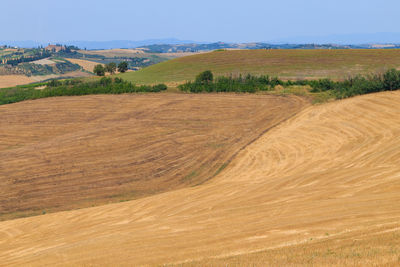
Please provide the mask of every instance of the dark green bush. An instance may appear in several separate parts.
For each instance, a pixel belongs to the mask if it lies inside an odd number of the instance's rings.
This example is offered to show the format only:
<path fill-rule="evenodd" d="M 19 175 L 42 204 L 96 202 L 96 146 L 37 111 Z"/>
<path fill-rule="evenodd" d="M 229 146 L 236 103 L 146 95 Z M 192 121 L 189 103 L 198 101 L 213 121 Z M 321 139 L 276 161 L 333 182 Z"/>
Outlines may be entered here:
<path fill-rule="evenodd" d="M 98 64 L 94 67 L 93 72 L 94 73 L 98 76 L 104 76 L 105 74 L 106 69 L 104 68 L 102 64 Z"/>
<path fill-rule="evenodd" d="M 124 81 L 120 78 L 116 77 L 114 80 L 115 83 L 121 83 Z"/>
<path fill-rule="evenodd" d="M 153 90 L 154 92 L 158 92 L 167 90 L 167 86 L 164 84 L 160 84 L 153 86 Z"/>
<path fill-rule="evenodd" d="M 400 88 L 400 71 L 394 70 L 396 69 L 392 69 L 388 71 L 383 75 L 383 80 L 384 86 L 386 90 L 395 90 Z"/>
<path fill-rule="evenodd" d="M 113 83 L 113 80 L 111 78 L 107 77 L 102 77 L 99 82 L 101 84 L 99 85 L 105 86 L 109 85 Z"/>
<path fill-rule="evenodd" d="M 213 80 L 213 75 L 211 71 L 207 70 L 208 71 L 201 72 L 201 73 L 197 75 L 195 82 L 199 84 L 208 84 L 212 82 Z"/>
<path fill-rule="evenodd" d="M 284 85 L 284 82 L 280 80 L 276 77 L 275 77 L 271 79 L 269 84 L 272 88 L 278 85 Z"/>
<path fill-rule="evenodd" d="M 47 86 L 52 87 L 56 87 L 62 85 L 62 82 L 61 82 L 57 80 L 54 79 L 50 81 L 47 85 Z"/>
<path fill-rule="evenodd" d="M 126 72 L 128 69 L 128 63 L 125 61 L 123 61 L 119 63 L 118 66 L 118 71 L 122 73 Z"/>

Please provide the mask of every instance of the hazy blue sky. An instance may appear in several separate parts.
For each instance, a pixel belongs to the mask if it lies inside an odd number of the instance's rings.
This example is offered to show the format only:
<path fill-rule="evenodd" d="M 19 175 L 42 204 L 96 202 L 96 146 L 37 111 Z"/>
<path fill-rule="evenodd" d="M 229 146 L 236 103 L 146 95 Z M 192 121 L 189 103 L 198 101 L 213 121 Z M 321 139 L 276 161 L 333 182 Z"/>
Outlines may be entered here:
<path fill-rule="evenodd" d="M 185 0 L 156 1 L 100 0 L 68 0 L 64 1 L 52 0 L 25 0 L 13 1 L 2 1 L 0 21 L 0 40 L 66 41 L 79 40 L 136 40 L 173 37 L 186 40 L 203 41 L 233 41 L 237 42 L 266 41 L 298 36 L 314 36 L 338 34 L 389 32 L 400 32 L 399 0 L 333 0 L 329 1 L 317 0 L 276 0 L 272 1 L 250 0 L 245 1 L 225 0 L 199 0 L 195 1 Z"/>

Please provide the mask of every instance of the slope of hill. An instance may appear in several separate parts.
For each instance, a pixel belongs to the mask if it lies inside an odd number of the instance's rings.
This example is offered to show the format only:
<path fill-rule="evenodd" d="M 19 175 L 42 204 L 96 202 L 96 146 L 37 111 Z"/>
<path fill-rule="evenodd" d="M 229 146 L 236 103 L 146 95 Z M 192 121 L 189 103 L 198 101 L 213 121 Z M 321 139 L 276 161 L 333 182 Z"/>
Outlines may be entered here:
<path fill-rule="evenodd" d="M 93 72 L 95 66 L 99 64 L 99 63 L 92 61 L 85 60 L 81 59 L 67 58 L 65 59 L 72 63 L 78 65 L 86 71 L 89 72 Z"/>
<path fill-rule="evenodd" d="M 122 266 L 184 262 L 199 260 L 196 264 L 218 263 L 218 258 L 223 258 L 235 265 L 262 264 L 269 261 L 278 265 L 320 263 L 342 265 L 398 265 L 400 254 L 398 239 L 400 232 L 400 114 L 400 91 L 366 95 L 318 106 L 310 107 L 266 133 L 239 153 L 227 168 L 206 184 L 165 193 L 134 201 L 10 221 L 1 222 L 0 261 L 6 265 L 118 265 Z"/>
<path fill-rule="evenodd" d="M 262 74 L 276 75 L 283 78 L 298 79 L 327 77 L 337 79 L 345 78 L 351 75 L 380 71 L 391 67 L 400 68 L 400 50 L 394 49 L 388 49 L 386 50 L 241 50 L 219 51 L 195 55 L 171 60 L 154 65 L 133 73 L 121 74 L 122 78 L 138 83 L 181 82 L 187 80 L 193 80 L 197 74 L 202 71 L 210 69 L 217 75 Z"/>
<path fill-rule="evenodd" d="M 24 75 L 0 75 L 0 89 L 3 88 L 14 87 L 14 86 L 26 84 L 34 82 L 35 81 L 31 78 Z"/>
<path fill-rule="evenodd" d="M 0 107 L 0 220 L 45 212 L 90 206 L 128 200 L 201 183 L 210 178 L 241 148 L 256 138 L 265 130 L 299 111 L 307 102 L 299 97 L 281 97 L 261 95 L 233 95 L 221 94 L 199 95 L 177 94 L 133 94 L 129 95 L 104 95 L 77 97 L 61 97 L 24 102 Z"/>
<path fill-rule="evenodd" d="M 86 77 L 91 76 L 94 66 L 98 64 L 106 64 L 111 62 L 118 63 L 123 61 L 128 63 L 128 69 L 133 70 L 154 64 L 173 58 L 186 55 L 187 53 L 150 54 L 136 49 L 117 49 L 94 51 L 77 50 L 77 47 L 68 47 L 59 45 L 46 48 L 25 49 L 19 48 L 8 48 L 0 47 L 0 88 L 3 88 L 26 84 L 36 81 L 42 81 L 50 79 L 60 79 Z"/>

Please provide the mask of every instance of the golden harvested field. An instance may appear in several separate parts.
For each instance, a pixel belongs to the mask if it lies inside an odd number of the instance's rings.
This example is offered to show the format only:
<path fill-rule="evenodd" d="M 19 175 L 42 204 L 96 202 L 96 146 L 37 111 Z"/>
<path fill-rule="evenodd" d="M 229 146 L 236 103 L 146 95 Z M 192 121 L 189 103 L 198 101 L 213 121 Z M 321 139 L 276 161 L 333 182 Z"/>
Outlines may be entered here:
<path fill-rule="evenodd" d="M 14 87 L 14 86 L 26 84 L 34 82 L 34 80 L 29 77 L 22 75 L 0 75 L 0 88 Z"/>
<path fill-rule="evenodd" d="M 57 63 L 58 62 L 60 62 L 56 60 L 52 60 L 49 58 L 46 58 L 42 59 L 30 62 L 33 64 L 44 65 L 53 65 Z"/>
<path fill-rule="evenodd" d="M 105 49 L 103 50 L 79 50 L 79 53 L 90 55 L 100 55 L 108 57 L 112 57 L 116 56 L 118 57 L 125 56 L 129 57 L 132 56 L 136 56 L 146 53 L 141 49 Z"/>
<path fill-rule="evenodd" d="M 400 261 L 399 257 L 400 247 L 400 224 L 395 223 L 386 225 L 382 225 L 358 231 L 356 230 L 336 236 L 331 236 L 327 235 L 323 238 L 319 239 L 311 238 L 301 243 L 295 244 L 289 244 L 263 251 L 227 257 L 218 257 L 205 259 L 197 261 L 192 261 L 181 264 L 175 264 L 181 266 L 394 266 L 399 266 Z"/>
<path fill-rule="evenodd" d="M 211 70 L 217 75 L 244 75 L 249 73 L 257 75 L 263 74 L 280 77 L 286 79 L 328 78 L 337 79 L 342 79 L 352 75 L 374 72 L 380 72 L 389 68 L 400 68 L 400 49 L 362 50 L 351 49 L 341 50 L 337 50 L 232 50 L 206 53 L 185 57 L 179 58 L 153 65 L 136 72 L 123 74 L 120 77 L 139 84 L 146 83 L 151 84 L 165 82 L 181 82 L 187 80 L 194 80 L 196 75 L 205 70 Z"/>
<path fill-rule="evenodd" d="M 270 130 L 237 154 L 229 165 L 210 181 L 199 186 L 185 188 L 132 201 L 9 221 L 0 222 L 0 262 L 5 265 L 29 265 L 33 266 L 54 265 L 76 266 L 107 265 L 129 266 L 134 265 L 160 265 L 164 263 L 186 263 L 190 265 L 227 265 L 233 266 L 254 265 L 337 265 L 365 266 L 374 265 L 398 266 L 400 262 L 399 236 L 400 228 L 400 91 L 361 96 L 318 106 L 310 106 Z M 41 152 L 34 160 L 57 158 L 56 154 Z M 15 160 L 21 164 L 27 164 L 22 152 Z M 85 138 L 76 138 L 75 143 L 85 142 Z M 112 160 L 118 155 L 111 153 L 108 158 Z M 119 138 L 113 142 L 128 142 Z M 82 145 L 80 151 L 84 151 L 88 146 Z M 54 146 L 64 143 L 57 140 Z M 113 126 L 113 131 L 119 131 L 117 126 Z M 125 155 L 126 151 L 120 151 L 119 155 Z M 67 164 L 64 169 L 72 171 Z M 110 116 L 118 116 L 109 111 Z M 74 144 L 67 142 L 66 147 Z"/>
<path fill-rule="evenodd" d="M 91 72 L 93 72 L 94 67 L 99 64 L 99 63 L 91 61 L 79 59 L 66 58 L 66 60 L 67 60 L 74 64 L 78 64 L 80 66 L 85 70 Z"/>
<path fill-rule="evenodd" d="M 28 101 L 0 107 L 0 220 L 52 211 L 63 210 L 128 200 L 201 183 L 211 178 L 242 148 L 255 139 L 267 129 L 291 116 L 309 103 L 298 97 L 281 97 L 262 95 L 238 95 L 216 94 L 200 95 L 178 94 L 136 94 L 138 95 L 62 97 Z"/>

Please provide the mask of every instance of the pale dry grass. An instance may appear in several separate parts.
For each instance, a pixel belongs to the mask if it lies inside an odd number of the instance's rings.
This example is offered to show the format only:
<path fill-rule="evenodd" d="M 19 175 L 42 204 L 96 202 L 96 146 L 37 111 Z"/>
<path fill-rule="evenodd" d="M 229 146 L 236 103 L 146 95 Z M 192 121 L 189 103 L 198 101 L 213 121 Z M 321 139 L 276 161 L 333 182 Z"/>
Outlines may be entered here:
<path fill-rule="evenodd" d="M 142 49 L 107 49 L 103 50 L 80 50 L 79 53 L 90 55 L 100 55 L 108 57 L 133 57 L 141 55 L 145 53 Z"/>
<path fill-rule="evenodd" d="M 155 55 L 168 58 L 175 58 L 188 56 L 202 53 L 206 53 L 204 52 L 188 52 L 166 53 L 149 53 L 144 49 L 107 49 L 103 50 L 80 50 L 79 52 L 83 54 L 90 55 L 101 55 L 107 57 L 144 57 L 148 56 Z"/>
<path fill-rule="evenodd" d="M 74 64 L 78 64 L 80 66 L 85 70 L 91 72 L 93 72 L 95 66 L 99 64 L 99 63 L 91 61 L 79 59 L 66 58 L 66 60 L 67 60 Z M 103 65 L 105 64 L 100 64 Z"/>
<path fill-rule="evenodd" d="M 24 75 L 0 75 L 0 88 L 14 87 L 15 86 L 19 85 L 28 84 L 33 82 L 35 81 L 31 78 Z"/>
<path fill-rule="evenodd" d="M 209 51 L 200 51 L 198 52 L 186 52 L 164 53 L 158 55 L 160 55 L 172 58 L 177 58 L 181 57 L 190 56 L 194 55 L 199 54 L 209 53 Z"/>
<path fill-rule="evenodd" d="M 176 266 L 394 266 L 400 266 L 400 225 L 396 222 L 395 224 L 381 225 L 377 227 L 372 227 L 366 231 L 355 231 L 332 237 L 328 235 L 315 238 L 311 238 L 300 243 L 271 249 L 263 251 L 227 257 L 222 257 L 210 258 L 197 261 L 176 264 Z"/>
<path fill-rule="evenodd" d="M 44 65 L 52 65 L 56 64 L 56 62 L 52 60 L 49 59 L 49 58 L 46 58 L 42 59 L 30 62 L 33 64 Z"/>
<path fill-rule="evenodd" d="M 220 265 L 227 263 L 266 265 L 264 261 L 273 265 L 361 265 L 396 265 L 399 257 L 398 234 L 400 215 L 400 145 L 400 91 L 366 95 L 322 105 L 309 107 L 290 119 L 273 128 L 238 154 L 230 164 L 208 183 L 198 186 L 165 193 L 133 201 L 10 221 L 1 222 L 0 261 L 5 265 L 114 265 L 123 266 L 189 262 Z M 239 255 L 244 255 L 237 258 L 226 258 Z"/>

